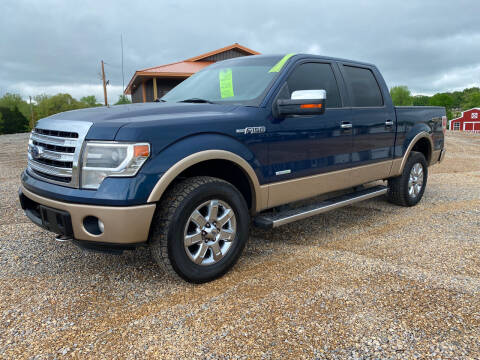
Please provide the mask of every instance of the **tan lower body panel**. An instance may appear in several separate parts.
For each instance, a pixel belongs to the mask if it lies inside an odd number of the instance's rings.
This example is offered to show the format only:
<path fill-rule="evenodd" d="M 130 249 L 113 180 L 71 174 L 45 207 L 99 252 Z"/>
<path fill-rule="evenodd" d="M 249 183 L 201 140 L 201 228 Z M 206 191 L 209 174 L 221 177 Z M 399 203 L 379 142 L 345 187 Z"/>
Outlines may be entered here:
<path fill-rule="evenodd" d="M 389 176 L 392 165 L 392 160 L 372 164 L 311 176 L 264 185 L 260 187 L 268 191 L 268 208 L 274 207 L 280 205 L 343 189 L 367 183 L 372 181 L 384 179 Z"/>
<path fill-rule="evenodd" d="M 125 244 L 130 244 L 143 242 L 147 241 L 151 222 L 156 206 L 155 204 L 150 204 L 138 206 L 120 207 L 76 204 L 57 201 L 37 195 L 21 186 L 22 193 L 30 199 L 42 205 L 68 212 L 71 216 L 74 238 L 78 240 L 83 240 L 108 243 Z M 104 224 L 104 232 L 99 235 L 95 235 L 88 232 L 83 225 L 83 219 L 87 216 L 94 216 L 100 219 Z"/>

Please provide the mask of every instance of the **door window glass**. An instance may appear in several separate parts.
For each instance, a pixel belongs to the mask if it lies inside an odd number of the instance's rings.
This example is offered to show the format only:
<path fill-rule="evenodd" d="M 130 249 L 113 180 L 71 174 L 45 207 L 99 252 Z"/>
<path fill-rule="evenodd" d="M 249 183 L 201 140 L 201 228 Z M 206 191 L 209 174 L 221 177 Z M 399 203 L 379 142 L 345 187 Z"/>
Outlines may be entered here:
<path fill-rule="evenodd" d="M 293 91 L 300 90 L 326 90 L 327 95 L 326 104 L 326 108 L 332 108 L 341 107 L 341 102 L 337 83 L 332 69 L 329 63 L 305 63 L 298 66 L 292 73 L 287 80 L 288 90 L 286 94 L 290 97 Z"/>
<path fill-rule="evenodd" d="M 383 105 L 383 100 L 380 88 L 371 70 L 369 69 L 350 66 L 344 66 L 346 77 L 347 86 L 348 86 L 350 90 L 352 106 L 357 107 L 375 107 Z"/>

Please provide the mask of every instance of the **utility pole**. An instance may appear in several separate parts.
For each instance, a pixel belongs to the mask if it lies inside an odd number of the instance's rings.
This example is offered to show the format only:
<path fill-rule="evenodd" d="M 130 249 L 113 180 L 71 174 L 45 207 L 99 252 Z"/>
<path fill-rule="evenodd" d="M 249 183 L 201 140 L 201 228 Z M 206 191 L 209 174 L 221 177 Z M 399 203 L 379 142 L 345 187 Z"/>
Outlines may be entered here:
<path fill-rule="evenodd" d="M 34 120 L 33 109 L 32 100 L 32 96 L 29 96 L 29 100 L 31 115 L 31 126 L 30 126 L 33 130 L 34 124 L 35 126 Z"/>
<path fill-rule="evenodd" d="M 104 61 L 102 60 L 101 62 L 102 74 L 103 88 L 104 92 L 104 96 L 105 106 L 108 106 L 107 96 L 106 83 L 104 67 Z"/>

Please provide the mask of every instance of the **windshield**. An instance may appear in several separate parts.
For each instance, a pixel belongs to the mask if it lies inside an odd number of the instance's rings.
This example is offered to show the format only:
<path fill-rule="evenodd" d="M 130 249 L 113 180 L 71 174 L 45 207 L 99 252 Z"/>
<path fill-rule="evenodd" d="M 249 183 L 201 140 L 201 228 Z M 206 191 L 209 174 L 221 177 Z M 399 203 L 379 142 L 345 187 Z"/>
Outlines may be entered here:
<path fill-rule="evenodd" d="M 211 65 L 196 73 L 181 83 L 160 99 L 169 102 L 178 102 L 182 101 L 199 102 L 226 103 L 253 105 L 257 106 L 261 103 L 264 94 L 269 88 L 273 81 L 279 73 L 279 69 L 273 68 L 282 58 L 282 56 L 248 56 L 219 62 Z"/>

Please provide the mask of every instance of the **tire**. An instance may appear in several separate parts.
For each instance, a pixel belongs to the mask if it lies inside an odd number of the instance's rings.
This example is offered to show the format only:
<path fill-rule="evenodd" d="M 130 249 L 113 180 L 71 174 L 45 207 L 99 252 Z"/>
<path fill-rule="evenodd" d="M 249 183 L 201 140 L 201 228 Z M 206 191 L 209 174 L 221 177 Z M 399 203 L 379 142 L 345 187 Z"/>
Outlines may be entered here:
<path fill-rule="evenodd" d="M 388 180 L 388 189 L 387 196 L 389 201 L 395 204 L 408 207 L 416 205 L 420 201 L 423 196 L 427 182 L 428 174 L 428 167 L 426 159 L 422 153 L 412 151 L 408 158 L 401 175 Z"/>
<path fill-rule="evenodd" d="M 217 178 L 203 176 L 189 178 L 178 183 L 168 190 L 159 204 L 153 219 L 150 241 L 151 253 L 158 264 L 170 275 L 177 275 L 188 282 L 197 283 L 202 283 L 210 281 L 222 276 L 236 263 L 244 248 L 248 239 L 250 218 L 248 208 L 244 197 L 232 184 Z"/>

